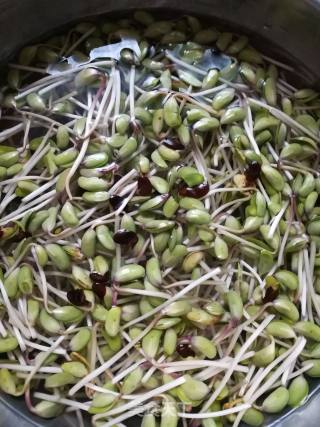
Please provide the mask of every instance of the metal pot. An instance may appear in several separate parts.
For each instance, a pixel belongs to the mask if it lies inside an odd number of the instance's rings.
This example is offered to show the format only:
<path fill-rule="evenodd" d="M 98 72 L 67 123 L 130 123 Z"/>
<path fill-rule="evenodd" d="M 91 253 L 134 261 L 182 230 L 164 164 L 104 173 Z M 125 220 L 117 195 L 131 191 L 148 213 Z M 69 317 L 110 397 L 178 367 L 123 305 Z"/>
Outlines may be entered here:
<path fill-rule="evenodd" d="M 184 14 L 194 14 L 221 25 L 247 33 L 262 50 L 277 57 L 283 58 L 295 66 L 299 78 L 311 85 L 320 87 L 320 56 L 317 51 L 320 41 L 320 0 L 170 0 L 54 0 L 0 0 L 0 62 L 4 63 L 23 45 L 73 21 L 101 14 L 111 13 L 119 15 L 129 15 L 131 10 L 145 8 L 153 9 L 172 17 Z M 77 423 L 76 418 L 65 415 L 57 419 L 44 421 L 29 414 L 22 400 L 0 396 L 0 426 L 7 427 L 11 426 L 28 427 L 36 426 L 59 427 L 74 427 Z M 312 396 L 303 407 L 267 421 L 267 426 L 296 427 L 319 427 L 318 412 L 320 397 L 317 392 L 320 387 L 314 384 Z M 142 419 L 135 419 L 130 425 L 140 425 Z"/>
<path fill-rule="evenodd" d="M 320 84 L 319 76 L 320 60 L 317 50 L 320 40 L 320 28 L 319 24 L 320 10 L 320 0 L 314 0 L 168 0 L 67 0 L 27 0 L 23 1 L 15 0 L 0 0 L 0 60 L 6 59 L 22 45 L 70 22 L 83 18 L 107 13 L 130 14 L 130 11 L 138 8 L 161 9 L 170 12 L 171 16 L 188 13 L 203 16 L 207 19 L 222 21 L 223 25 L 234 28 L 255 36 L 256 43 L 266 51 L 285 58 L 302 70 L 308 82 L 314 85 Z"/>

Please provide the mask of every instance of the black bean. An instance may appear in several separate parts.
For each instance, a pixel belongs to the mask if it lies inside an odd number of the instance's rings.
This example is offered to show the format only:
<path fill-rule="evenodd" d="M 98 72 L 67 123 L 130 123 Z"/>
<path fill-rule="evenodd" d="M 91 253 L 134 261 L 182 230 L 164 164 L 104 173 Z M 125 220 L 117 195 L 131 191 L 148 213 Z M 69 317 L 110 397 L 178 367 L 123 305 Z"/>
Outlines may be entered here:
<path fill-rule="evenodd" d="M 100 273 L 92 272 L 94 273 L 90 273 L 90 279 L 95 283 L 102 283 L 107 284 L 108 282 L 108 278 L 104 275 L 98 274 Z"/>
<path fill-rule="evenodd" d="M 164 139 L 162 142 L 162 144 L 174 150 L 182 150 L 186 147 L 177 139 Z"/>
<path fill-rule="evenodd" d="M 106 284 L 102 283 L 100 283 L 95 282 L 92 286 L 92 290 L 99 298 L 103 299 L 106 293 Z"/>
<path fill-rule="evenodd" d="M 67 292 L 67 297 L 68 299 L 73 305 L 78 306 L 82 306 L 90 304 L 87 302 L 83 289 L 73 289 Z"/>
<path fill-rule="evenodd" d="M 277 289 L 271 286 L 270 286 L 266 288 L 266 292 L 264 297 L 263 298 L 263 302 L 264 304 L 270 302 L 274 301 L 278 296 L 279 294 L 279 289 Z"/>
<path fill-rule="evenodd" d="M 261 167 L 259 163 L 254 161 L 255 162 L 250 163 L 244 172 L 245 178 L 246 176 L 247 185 L 254 184 L 256 180 L 260 177 L 261 169 Z"/>
<path fill-rule="evenodd" d="M 137 243 L 138 239 L 137 235 L 135 232 L 126 230 L 124 229 L 120 229 L 114 234 L 113 239 L 115 242 L 121 245 L 128 245 L 133 246 Z"/>
<path fill-rule="evenodd" d="M 153 188 L 151 183 L 148 177 L 144 176 L 140 176 L 138 179 L 138 183 L 137 192 L 140 196 L 147 196 L 151 195 Z"/>
<path fill-rule="evenodd" d="M 190 197 L 194 198 L 199 199 L 205 196 L 209 191 L 209 185 L 204 183 L 193 187 L 188 187 L 183 184 L 180 185 L 178 192 L 180 196 L 185 197 Z"/>
<path fill-rule="evenodd" d="M 195 353 L 191 347 L 192 346 L 188 343 L 181 343 L 176 346 L 176 350 L 179 355 L 185 358 L 185 357 L 194 356 L 195 354 Z"/>

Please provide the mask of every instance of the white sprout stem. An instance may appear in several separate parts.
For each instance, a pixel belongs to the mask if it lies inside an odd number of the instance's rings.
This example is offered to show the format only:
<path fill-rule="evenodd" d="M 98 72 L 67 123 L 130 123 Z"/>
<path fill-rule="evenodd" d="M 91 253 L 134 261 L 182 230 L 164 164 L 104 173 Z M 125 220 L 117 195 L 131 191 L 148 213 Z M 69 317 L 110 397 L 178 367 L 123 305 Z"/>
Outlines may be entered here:
<path fill-rule="evenodd" d="M 115 101 L 114 111 L 114 115 L 112 125 L 112 129 L 111 134 L 113 135 L 116 131 L 116 119 L 119 115 L 120 110 L 121 98 L 121 78 L 119 70 L 116 70 L 115 73 L 116 96 Z"/>
<path fill-rule="evenodd" d="M 76 92 L 72 92 L 68 95 L 65 95 L 69 97 L 68 99 L 73 103 L 76 105 L 77 105 L 83 109 L 84 110 L 88 111 L 89 109 L 89 107 L 87 105 L 75 98 L 73 97 L 78 93 Z M 63 98 L 60 98 L 55 102 L 59 101 L 60 103 L 60 101 L 65 99 L 65 97 L 61 97 Z"/>
<path fill-rule="evenodd" d="M 307 282 L 307 287 L 308 295 L 310 296 L 318 317 L 320 320 L 320 311 L 319 302 L 317 299 L 316 294 L 313 287 L 312 270 L 310 263 L 309 255 L 307 249 L 304 249 L 303 252 L 304 258 L 305 270 Z M 311 314 L 312 316 L 312 312 L 311 310 Z"/>
<path fill-rule="evenodd" d="M 199 419 L 216 418 L 236 413 L 243 411 L 250 408 L 251 406 L 250 404 L 244 403 L 246 404 L 239 405 L 232 408 L 222 410 L 213 412 L 190 413 L 178 412 L 178 416 L 184 418 L 195 419 Z"/>
<path fill-rule="evenodd" d="M 4 225 L 9 221 L 15 221 L 25 216 L 29 211 L 35 212 L 41 209 L 52 201 L 56 193 L 56 190 L 51 190 L 53 191 L 48 193 L 43 196 L 44 199 L 46 199 L 36 206 L 33 205 L 37 204 L 40 200 L 39 199 L 30 203 L 30 205 L 26 205 L 22 208 L 19 209 L 19 214 L 16 214 L 16 212 L 14 212 L 6 217 L 4 217 L 1 222 L 0 220 L 0 225 Z"/>
<path fill-rule="evenodd" d="M 213 94 L 214 93 L 219 92 L 224 89 L 227 88 L 227 84 L 224 84 L 217 86 L 213 88 L 201 91 L 195 92 L 191 92 L 188 94 L 194 97 L 200 97 Z"/>
<path fill-rule="evenodd" d="M 87 129 L 83 139 L 87 139 L 90 135 L 97 127 L 98 126 L 103 114 L 104 109 L 111 91 L 114 83 L 114 74 L 113 72 L 110 76 L 108 83 L 103 95 L 97 114 L 94 123 L 92 127 Z M 89 118 L 89 113 L 93 115 L 93 110 L 89 108 L 88 116 Z"/>
<path fill-rule="evenodd" d="M 51 134 L 52 129 L 50 128 L 46 134 L 43 138 L 41 143 L 35 152 L 31 157 L 26 163 L 21 171 L 17 175 L 18 177 L 26 175 L 30 172 L 37 163 L 50 149 L 50 147 L 48 143 L 46 146 L 46 143 Z M 6 203 L 8 198 L 10 197 L 15 190 L 16 186 L 15 185 L 11 185 L 11 186 L 7 191 L 6 195 L 2 201 L 0 208 L 0 213 L 1 215 L 4 211 L 7 205 Z"/>
<path fill-rule="evenodd" d="M 207 168 L 205 160 L 198 145 L 199 144 L 196 144 L 194 140 L 192 140 L 193 154 L 194 159 L 196 164 L 197 165 L 199 170 L 200 170 L 208 182 L 210 178 L 210 175 Z M 210 206 L 206 207 L 209 208 Z"/>
<path fill-rule="evenodd" d="M 165 52 L 166 57 L 172 62 L 183 67 L 200 75 L 205 76 L 206 76 L 207 72 L 189 64 L 177 58 L 173 55 L 167 50 Z"/>
<path fill-rule="evenodd" d="M 17 267 L 25 256 L 29 249 L 31 244 L 29 244 L 21 251 L 20 255 L 16 258 L 14 263 L 8 268 L 5 274 L 5 277 L 7 277 L 13 270 L 17 268 Z M 21 301 L 22 300 L 19 300 L 19 306 Z M 28 326 L 29 328 L 29 325 Z"/>
<path fill-rule="evenodd" d="M 145 330 L 144 330 L 120 351 L 110 359 L 98 368 L 85 377 L 70 389 L 69 395 L 72 395 L 86 384 L 91 381 L 102 373 L 128 352 L 129 349 L 133 347 L 136 343 L 152 329 L 154 325 L 154 321 L 149 324 Z M 123 326 L 124 329 L 149 317 L 157 313 L 162 310 L 165 315 L 165 309 L 170 303 L 175 301 L 183 296 L 199 285 L 204 281 L 218 274 L 222 270 L 219 268 L 217 268 L 198 279 L 189 284 L 189 285 L 176 294 L 169 300 L 142 316 L 141 316 Z"/>
<path fill-rule="evenodd" d="M 298 369 L 295 371 L 289 374 L 288 380 L 291 380 L 296 377 L 302 374 L 307 371 L 312 367 L 314 366 L 314 364 L 313 362 L 309 362 L 304 366 L 302 368 Z M 275 385 L 274 383 L 273 387 Z"/>
<path fill-rule="evenodd" d="M 311 277 L 313 277 L 315 264 L 316 254 L 317 249 L 316 245 L 314 241 L 311 241 L 310 246 L 310 273 Z"/>
<path fill-rule="evenodd" d="M 52 344 L 49 350 L 41 354 L 36 362 L 25 381 L 24 388 L 26 389 L 28 386 L 33 377 L 34 376 L 50 354 L 63 342 L 66 337 L 65 335 L 62 335 Z M 75 327 L 75 325 L 71 325 L 67 330 L 66 332 L 72 331 Z"/>
<path fill-rule="evenodd" d="M 284 253 L 287 240 L 289 236 L 290 230 L 290 226 L 287 226 L 285 233 L 281 242 L 279 251 L 278 255 L 277 266 L 278 266 L 282 265 L 283 261 Z"/>
<path fill-rule="evenodd" d="M 19 329 L 15 326 L 12 327 L 15 336 L 18 342 L 20 348 L 22 352 L 25 352 L 27 347 L 26 346 L 25 342 L 20 333 Z M 31 331 L 30 334 L 31 336 Z"/>
<path fill-rule="evenodd" d="M 18 372 L 28 372 L 32 371 L 33 367 L 34 366 L 29 365 L 25 365 L 9 363 L 0 363 L 0 369 L 6 369 Z M 50 366 L 46 367 L 45 366 L 38 369 L 38 372 L 42 373 L 46 373 L 53 374 L 62 372 L 62 369 L 57 367 Z"/>
<path fill-rule="evenodd" d="M 180 377 L 163 385 L 143 394 L 135 399 L 125 404 L 118 407 L 112 409 L 103 414 L 99 414 L 96 418 L 97 419 L 108 417 L 122 413 L 132 408 L 137 406 L 146 401 L 153 398 L 153 397 L 158 396 L 166 392 L 185 383 L 186 379 L 184 377 Z"/>
<path fill-rule="evenodd" d="M 260 179 L 259 178 L 257 182 L 258 184 L 259 190 L 260 190 L 268 205 L 271 201 L 263 186 L 263 185 Z"/>
<path fill-rule="evenodd" d="M 279 212 L 272 220 L 272 224 L 268 233 L 268 238 L 271 239 L 274 235 L 274 234 L 277 229 L 282 217 L 284 214 L 289 205 L 289 203 L 288 201 L 284 203 L 284 205 Z"/>
<path fill-rule="evenodd" d="M 227 86 L 229 86 L 238 90 L 242 90 L 247 91 L 248 89 L 248 87 L 244 84 L 238 83 L 234 83 L 228 80 L 221 77 L 219 77 L 219 81 L 225 84 L 227 84 Z"/>
<path fill-rule="evenodd" d="M 133 65 L 132 64 L 130 72 L 129 87 L 129 99 L 130 111 L 130 115 L 131 121 L 134 121 L 135 119 L 135 92 L 134 94 L 135 89 L 134 85 L 135 79 L 135 66 Z"/>
<path fill-rule="evenodd" d="M 100 367 L 96 369 L 91 372 L 72 387 L 69 391 L 70 396 L 74 395 L 77 391 L 100 375 L 108 369 L 117 361 L 127 354 L 130 349 L 135 346 L 135 344 L 143 338 L 154 326 L 154 322 L 151 322 L 146 329 L 144 329 L 141 333 L 125 346 L 117 353 L 107 361 L 100 366 Z"/>
<path fill-rule="evenodd" d="M 304 319 L 306 318 L 306 311 L 307 306 L 306 297 L 307 287 L 305 277 L 303 270 L 303 251 L 299 252 L 298 264 L 298 268 L 299 288 L 299 293 L 301 300 L 301 314 Z"/>
<path fill-rule="evenodd" d="M 294 346 L 289 350 L 290 352 L 282 365 L 278 368 L 275 371 L 268 379 L 259 389 L 254 395 L 252 391 L 253 389 L 252 387 L 244 397 L 244 400 L 251 404 L 259 397 L 264 394 L 280 375 L 285 371 L 286 371 L 293 361 L 295 361 L 302 351 L 306 343 L 306 339 L 303 337 L 299 337 Z"/>
<path fill-rule="evenodd" d="M 59 121 L 55 120 L 50 117 L 46 116 L 30 111 L 23 111 L 22 113 L 25 117 L 29 117 L 34 118 L 34 125 L 40 125 L 44 127 L 45 128 L 51 129 L 58 128 L 61 124 Z M 76 119 L 73 120 L 65 124 L 68 128 L 69 133 L 74 136 L 75 136 L 75 131 L 70 127 L 75 123 Z M 68 113 L 64 113 L 64 117 L 68 117 Z"/>
<path fill-rule="evenodd" d="M 43 297 L 44 305 L 47 311 L 50 312 L 50 310 L 48 306 L 48 289 L 46 277 L 44 272 L 42 268 L 39 263 L 37 255 L 34 247 L 32 247 L 31 251 L 38 270 L 40 278 L 41 288 L 42 295 Z"/>
<path fill-rule="evenodd" d="M 43 177 L 35 175 L 26 175 L 24 176 L 14 177 L 0 182 L 0 187 L 13 183 L 18 182 L 21 180 L 26 180 L 24 179 L 31 180 L 48 181 L 52 179 L 52 177 Z M 31 192 L 30 194 L 32 194 Z"/>
<path fill-rule="evenodd" d="M 266 61 L 271 63 L 279 67 L 291 72 L 295 71 L 293 67 L 286 64 L 280 61 L 276 60 L 273 58 L 266 55 L 262 54 L 263 59 L 267 60 Z"/>
<path fill-rule="evenodd" d="M 254 153 L 260 154 L 260 150 L 257 144 L 252 131 L 251 130 L 247 122 L 245 121 L 242 123 L 244 124 L 244 128 L 246 132 L 253 149 L 256 152 Z"/>
<path fill-rule="evenodd" d="M 76 234 L 83 230 L 87 228 L 96 226 L 96 225 L 105 223 L 110 219 L 115 216 L 116 212 L 117 211 L 115 211 L 98 218 L 100 219 L 95 219 L 91 221 L 85 223 L 75 228 L 71 229 L 67 229 L 63 231 L 57 236 L 56 236 L 51 240 L 55 241 L 58 240 L 62 237 L 65 238 L 69 237 L 74 234 Z"/>
<path fill-rule="evenodd" d="M 117 190 L 120 188 L 130 180 L 136 176 L 137 175 L 137 171 L 134 169 L 132 169 L 117 182 L 111 187 L 109 191 L 111 195 L 114 194 L 116 194 Z"/>
<path fill-rule="evenodd" d="M 289 126 L 300 131 L 301 132 L 306 134 L 315 140 L 315 141 L 320 142 L 320 138 L 311 131 L 280 110 L 254 98 L 248 98 L 248 101 L 254 105 L 256 105 L 265 109 L 269 111 L 272 115 L 280 120 L 281 120 Z"/>
<path fill-rule="evenodd" d="M 303 349 L 306 342 L 306 338 L 299 338 L 293 347 L 286 352 L 275 360 L 264 370 L 258 372 L 257 377 L 254 381 L 252 385 L 244 397 L 244 401 L 250 403 L 251 406 L 257 399 L 259 397 L 272 387 L 276 380 L 276 379 L 280 377 L 282 373 L 288 372 L 288 366 L 292 365 Z M 285 361 L 270 377 L 253 397 L 253 394 L 263 379 L 271 372 L 272 368 L 278 364 L 278 362 L 285 359 Z M 238 415 L 233 425 L 235 427 L 237 427 L 240 422 L 243 415 L 245 411 L 241 411 Z"/>
<path fill-rule="evenodd" d="M 171 295 L 163 292 L 143 290 L 139 289 L 123 288 L 119 288 L 119 293 L 122 294 L 127 294 L 125 293 L 136 295 L 141 295 L 152 296 L 166 299 L 170 299 L 171 297 Z"/>
<path fill-rule="evenodd" d="M 219 385 L 208 400 L 203 406 L 200 412 L 205 412 L 215 400 L 222 390 L 232 375 L 235 367 L 245 352 L 251 345 L 259 335 L 266 327 L 271 321 L 274 317 L 274 315 L 268 315 L 262 322 L 258 327 L 254 333 L 248 338 L 239 351 L 233 361 L 230 367 L 221 381 Z"/>
<path fill-rule="evenodd" d="M 188 293 L 192 290 L 206 281 L 211 278 L 218 275 L 221 271 L 220 267 L 216 269 L 212 270 L 196 280 L 191 282 L 191 283 L 176 294 L 170 299 L 165 302 L 149 312 L 125 324 L 122 328 L 126 329 L 131 326 L 144 320 L 147 318 L 152 316 L 162 310 L 165 315 L 165 309 L 168 305 L 177 300 Z"/>
<path fill-rule="evenodd" d="M 77 73 L 83 69 L 92 67 L 93 65 L 93 64 L 89 64 L 87 63 L 78 66 L 74 68 L 71 68 L 65 71 L 59 71 L 58 74 L 51 74 L 42 79 L 41 81 L 45 81 L 43 80 L 49 81 L 58 77 L 60 78 L 68 75 Z M 95 68 L 100 67 L 104 67 L 108 68 L 114 66 L 116 61 L 112 60 L 102 60 L 104 61 L 100 61 L 94 62 L 94 65 Z M 49 72 L 50 74 L 50 70 L 48 70 Z"/>
<path fill-rule="evenodd" d="M 66 57 L 72 53 L 77 47 L 95 31 L 95 26 L 91 26 L 93 27 L 91 28 L 80 37 L 78 38 L 77 39 L 75 43 L 69 47 L 69 48 L 64 54 L 65 58 Z"/>
<path fill-rule="evenodd" d="M 39 340 L 47 343 L 48 344 L 52 345 L 54 343 L 54 339 L 46 337 L 41 334 L 37 332 L 37 334 L 36 335 Z"/>
<path fill-rule="evenodd" d="M 34 84 L 29 87 L 25 88 L 25 89 L 13 98 L 17 101 L 26 97 L 28 94 L 33 93 L 36 91 L 39 91 L 39 95 L 40 93 L 39 88 L 41 91 L 41 87 L 43 89 L 49 87 L 53 85 L 60 85 L 61 80 L 60 80 L 57 82 L 55 82 L 48 86 L 47 83 L 47 81 L 43 81 L 43 83 L 40 79 L 37 84 L 38 85 L 34 85 Z"/>
<path fill-rule="evenodd" d="M 244 398 L 245 402 L 250 400 L 261 383 L 268 375 L 273 369 L 283 361 L 287 359 L 290 354 L 295 351 L 295 347 L 299 346 L 301 344 L 300 343 L 297 339 L 297 342 L 285 352 L 268 365 L 268 367 L 264 368 L 262 371 L 257 373 L 256 377 L 254 377 L 250 387 L 245 394 Z M 303 348 L 304 347 L 302 347 L 301 352 Z"/>
<path fill-rule="evenodd" d="M 82 413 L 80 409 L 75 409 L 78 425 L 78 427 L 85 427 Z M 70 409 L 74 409 L 71 407 L 67 408 Z"/>
<path fill-rule="evenodd" d="M 278 79 L 278 83 L 279 82 L 289 90 L 290 90 L 291 94 L 292 94 L 292 93 L 297 91 L 297 87 L 294 86 L 287 81 L 286 78 L 283 78 L 279 77 Z M 287 66 L 286 64 L 282 64 L 282 65 Z"/>
<path fill-rule="evenodd" d="M 46 69 L 42 68 L 27 66 L 19 64 L 11 63 L 10 63 L 7 65 L 11 68 L 19 69 L 21 70 L 35 72 L 41 74 L 47 74 L 47 73 Z"/>
<path fill-rule="evenodd" d="M 211 361 L 213 360 L 189 360 L 173 362 L 166 362 L 161 364 L 160 366 L 165 368 L 170 367 L 189 367 L 190 369 L 194 369 L 204 367 L 223 367 L 221 368 L 229 367 L 232 360 L 230 357 L 225 357 L 227 358 Z"/>
<path fill-rule="evenodd" d="M 138 367 L 144 362 L 147 360 L 143 358 L 144 359 L 141 359 L 126 369 L 122 371 L 114 377 L 113 376 L 112 383 L 115 384 L 116 384 L 120 381 L 127 375 Z"/>
<path fill-rule="evenodd" d="M 241 99 L 240 101 L 240 105 L 243 105 L 244 103 L 246 110 L 246 117 L 245 121 L 247 122 L 250 133 L 253 133 L 253 128 L 254 126 L 252 116 L 252 112 L 247 100 L 247 97 L 244 93 L 243 95 L 243 101 L 244 101 L 243 103 Z"/>
<path fill-rule="evenodd" d="M 126 369 L 127 366 L 130 366 L 130 364 L 137 360 L 138 356 L 136 351 L 132 351 L 132 353 L 126 358 L 125 358 L 118 363 L 114 365 L 113 366 L 110 370 L 113 372 L 116 372 L 123 368 Z M 127 342 L 131 342 L 131 337 L 130 339 L 129 335 L 122 331 L 121 333 L 124 338 L 125 338 Z M 141 354 L 144 359 L 144 355 L 141 349 L 134 349 L 137 350 Z"/>
<path fill-rule="evenodd" d="M 110 394 L 114 396 L 120 396 L 120 395 L 124 398 L 128 398 L 128 396 L 126 395 L 121 395 L 121 394 L 122 393 L 115 392 L 111 390 L 98 386 L 97 386 L 94 384 L 89 383 L 89 384 L 86 385 L 86 388 L 93 389 L 91 390 L 97 391 L 101 393 L 108 394 Z M 130 398 L 132 397 L 130 394 Z"/>
<path fill-rule="evenodd" d="M 34 396 L 35 398 L 52 402 L 60 403 L 68 406 L 83 410 L 84 411 L 88 411 L 90 407 L 90 404 L 81 403 L 79 402 L 68 399 L 61 397 L 58 395 L 52 395 L 44 393 L 36 392 L 35 391 Z"/>
<path fill-rule="evenodd" d="M 220 180 L 211 185 L 210 186 L 210 190 L 216 189 L 220 187 L 222 185 L 228 181 L 230 181 L 239 171 L 239 169 L 236 169 L 231 173 L 226 176 Z"/>
<path fill-rule="evenodd" d="M 215 151 L 213 158 L 213 163 L 214 167 L 218 167 L 219 161 L 219 157 L 220 151 L 224 151 L 224 148 L 228 148 L 232 149 L 233 147 L 231 143 L 227 142 L 220 144 Z M 210 171 L 210 169 L 207 170 Z"/>
<path fill-rule="evenodd" d="M 281 159 L 280 158 L 273 148 L 271 144 L 268 141 L 267 146 L 269 150 L 269 151 L 276 162 L 277 162 Z M 292 175 L 289 171 L 285 170 L 284 172 L 288 180 L 293 180 L 293 176 Z"/>
<path fill-rule="evenodd" d="M 27 147 L 29 134 L 31 125 L 31 120 L 27 119 L 26 118 L 25 124 L 25 128 L 23 140 L 22 145 L 22 147 L 17 148 L 17 151 L 21 153 L 23 153 Z"/>
<path fill-rule="evenodd" d="M 49 347 L 38 344 L 33 342 L 26 339 L 25 340 L 24 339 L 25 343 L 26 344 L 30 347 L 37 349 L 41 351 L 49 351 L 50 349 Z M 66 355 L 66 350 L 59 348 L 52 350 L 52 353 L 62 355 Z"/>
<path fill-rule="evenodd" d="M 107 127 L 108 126 L 108 122 L 109 120 L 116 101 L 117 93 L 117 89 L 116 85 L 113 84 L 107 109 L 105 111 L 103 117 L 103 126 Z M 114 75 L 115 71 L 113 67 L 112 72 L 110 78 Z"/>
<path fill-rule="evenodd" d="M 150 368 L 145 374 L 142 378 L 141 381 L 142 384 L 146 383 L 152 376 L 157 369 L 157 367 L 167 358 L 165 357 L 167 356 L 163 355 L 156 361 L 155 365 Z"/>
<path fill-rule="evenodd" d="M 212 228 L 217 228 L 221 234 L 225 235 L 232 238 L 232 239 L 236 240 L 241 243 L 242 243 L 247 246 L 260 250 L 263 248 L 259 246 L 254 243 L 247 241 L 236 234 L 233 233 L 228 230 L 230 230 L 234 232 L 236 231 L 223 226 L 216 223 L 212 223 L 214 224 L 211 224 Z"/>
<path fill-rule="evenodd" d="M 58 177 L 56 177 L 52 179 L 52 180 L 38 188 L 39 189 L 35 190 L 23 198 L 22 201 L 23 204 L 28 202 L 37 197 L 51 187 L 55 185 L 58 179 Z M 56 193 L 52 193 L 50 194 L 54 194 Z"/>
<path fill-rule="evenodd" d="M 9 299 L 6 291 L 2 281 L 0 279 L 0 289 L 3 301 L 5 303 L 9 317 L 10 323 L 18 328 L 23 334 L 26 338 L 31 338 L 31 335 L 29 331 L 24 325 L 17 314 L 16 310 L 12 305 Z"/>
<path fill-rule="evenodd" d="M 6 140 L 11 136 L 21 131 L 24 127 L 25 126 L 24 123 L 20 123 L 20 124 L 14 126 L 10 128 L 4 130 L 0 132 L 0 142 L 2 142 Z"/>
<path fill-rule="evenodd" d="M 206 111 L 215 116 L 216 114 L 215 110 L 211 107 L 210 106 L 200 102 L 193 98 L 191 94 L 190 95 L 186 93 L 178 92 L 171 91 L 171 93 L 176 95 L 178 97 L 182 98 L 183 100 L 187 100 L 192 104 L 196 105 L 202 109 Z M 170 93 L 167 95 L 170 96 Z"/>
<path fill-rule="evenodd" d="M 296 360 L 294 360 L 291 364 L 286 371 L 283 372 L 281 380 L 281 384 L 284 386 L 286 386 L 289 380 L 289 377 L 292 372 L 293 372 L 296 362 Z"/>
<path fill-rule="evenodd" d="M 243 381 L 243 384 L 240 389 L 239 393 L 239 397 L 242 397 L 244 394 L 250 382 L 256 368 L 253 364 L 249 369 L 247 374 Z"/>
<path fill-rule="evenodd" d="M 85 138 L 82 143 L 80 151 L 77 157 L 69 171 L 69 172 L 66 177 L 65 182 L 65 189 L 68 196 L 71 201 L 73 197 L 71 193 L 70 187 L 70 183 L 71 179 L 75 173 L 78 169 L 87 151 L 89 144 L 89 137 L 85 137 Z M 92 103 L 88 112 L 85 129 L 85 135 L 86 135 L 89 129 L 92 116 L 94 108 L 94 103 Z"/>
<path fill-rule="evenodd" d="M 239 191 L 239 188 L 237 187 L 228 187 L 226 188 L 218 188 L 210 189 L 208 193 L 207 192 L 207 196 L 211 196 L 209 195 L 220 193 L 235 192 Z M 245 187 L 240 190 L 243 191 L 256 190 L 255 188 L 251 187 Z"/>
<path fill-rule="evenodd" d="M 215 217 L 225 210 L 231 206 L 236 205 L 237 208 L 243 203 L 247 201 L 252 197 L 250 196 L 248 196 L 243 198 L 234 200 L 231 201 L 222 205 L 214 211 L 212 212 L 211 217 L 213 218 Z"/>
<path fill-rule="evenodd" d="M 69 81 L 69 78 L 66 78 L 54 83 L 51 83 L 53 84 L 47 86 L 44 88 L 39 90 L 39 95 L 43 95 L 55 88 L 60 86 L 63 85 Z"/>
<path fill-rule="evenodd" d="M 224 176 L 225 173 L 223 169 L 221 170 L 214 169 L 209 167 L 208 170 L 210 173 L 211 174 L 213 175 Z"/>
<path fill-rule="evenodd" d="M 188 364 L 175 367 L 173 367 L 163 368 L 164 372 L 169 374 L 179 372 L 184 372 L 184 371 L 200 369 L 206 366 L 208 366 L 209 365 L 204 363 L 201 365 L 196 364 L 192 365 L 188 365 Z M 212 369 L 217 367 L 218 371 L 222 371 L 228 369 L 230 365 L 230 361 L 227 363 L 228 362 L 224 363 L 209 364 L 210 369 L 208 368 L 203 372 L 199 373 L 199 376 L 203 379 L 201 380 L 210 378 L 213 374 L 212 373 Z M 244 372 L 244 373 L 248 372 L 248 368 L 244 366 L 238 365 L 236 365 L 234 371 L 240 372 Z"/>

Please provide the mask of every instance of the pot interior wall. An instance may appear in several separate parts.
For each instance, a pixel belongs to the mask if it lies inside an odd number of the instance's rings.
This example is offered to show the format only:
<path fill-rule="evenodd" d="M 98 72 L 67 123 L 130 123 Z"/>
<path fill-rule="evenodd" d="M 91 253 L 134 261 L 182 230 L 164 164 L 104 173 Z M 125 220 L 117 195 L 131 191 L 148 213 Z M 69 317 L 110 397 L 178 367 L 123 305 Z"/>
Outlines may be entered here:
<path fill-rule="evenodd" d="M 257 45 L 262 46 L 267 53 L 275 54 L 284 58 L 295 65 L 301 79 L 312 85 L 317 85 L 319 81 L 320 58 L 316 50 L 320 40 L 320 4 L 319 0 L 258 0 L 143 0 L 67 0 L 57 0 L 53 2 L 49 0 L 0 0 L 0 60 L 4 61 L 21 46 L 73 21 L 83 18 L 112 12 L 117 14 L 130 13 L 133 9 L 142 8 L 152 9 L 159 15 L 159 9 L 167 10 L 172 17 L 188 13 L 205 16 L 207 20 L 226 24 L 231 28 L 237 28 L 253 36 Z"/>

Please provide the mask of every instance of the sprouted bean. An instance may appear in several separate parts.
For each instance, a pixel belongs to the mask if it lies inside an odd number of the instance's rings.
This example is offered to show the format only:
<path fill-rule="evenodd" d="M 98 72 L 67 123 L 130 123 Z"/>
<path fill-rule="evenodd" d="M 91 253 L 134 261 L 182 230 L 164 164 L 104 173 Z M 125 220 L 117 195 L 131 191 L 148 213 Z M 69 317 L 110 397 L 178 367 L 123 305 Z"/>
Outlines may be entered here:
<path fill-rule="evenodd" d="M 245 36 L 217 30 L 190 16 L 160 22 L 147 12 L 138 11 L 131 20 L 79 23 L 66 34 L 53 37 L 42 44 L 26 46 L 8 67 L 7 82 L 1 87 L 0 134 L 0 306 L 0 389 L 11 396 L 24 396 L 30 412 L 47 419 L 74 411 L 81 426 L 83 413 L 90 414 L 93 427 L 120 425 L 133 415 L 142 414 L 142 427 L 153 427 L 160 416 L 162 427 L 175 427 L 181 418 L 184 426 L 262 425 L 265 415 L 303 404 L 310 390 L 306 377 L 320 377 L 320 197 L 319 154 L 320 96 L 314 89 L 293 87 L 287 80 L 291 67 L 259 53 Z"/>

